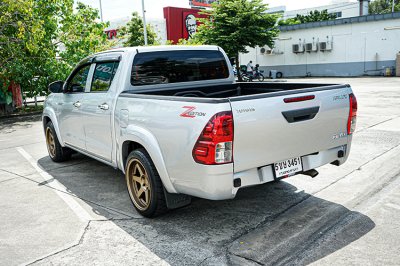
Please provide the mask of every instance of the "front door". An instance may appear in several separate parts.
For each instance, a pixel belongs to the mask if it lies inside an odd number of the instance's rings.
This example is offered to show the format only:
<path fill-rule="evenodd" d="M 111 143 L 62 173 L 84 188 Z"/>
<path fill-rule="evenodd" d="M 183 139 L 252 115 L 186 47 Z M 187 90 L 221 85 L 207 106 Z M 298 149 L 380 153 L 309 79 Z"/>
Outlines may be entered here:
<path fill-rule="evenodd" d="M 75 71 L 75 73 L 67 80 L 66 87 L 66 92 L 61 97 L 60 104 L 59 123 L 61 135 L 63 142 L 69 145 L 80 149 L 85 150 L 85 135 L 82 116 L 82 101 L 87 85 L 89 75 L 90 65 L 84 65 Z"/>

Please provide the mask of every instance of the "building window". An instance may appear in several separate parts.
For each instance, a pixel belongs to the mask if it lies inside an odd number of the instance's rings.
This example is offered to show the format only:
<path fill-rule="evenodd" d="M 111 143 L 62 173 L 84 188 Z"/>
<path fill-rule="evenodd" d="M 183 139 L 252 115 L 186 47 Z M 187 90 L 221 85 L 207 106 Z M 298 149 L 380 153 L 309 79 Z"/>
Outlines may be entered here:
<path fill-rule="evenodd" d="M 339 12 L 334 12 L 333 14 L 337 15 L 336 16 L 336 18 L 341 18 L 342 16 L 342 12 L 341 11 Z"/>

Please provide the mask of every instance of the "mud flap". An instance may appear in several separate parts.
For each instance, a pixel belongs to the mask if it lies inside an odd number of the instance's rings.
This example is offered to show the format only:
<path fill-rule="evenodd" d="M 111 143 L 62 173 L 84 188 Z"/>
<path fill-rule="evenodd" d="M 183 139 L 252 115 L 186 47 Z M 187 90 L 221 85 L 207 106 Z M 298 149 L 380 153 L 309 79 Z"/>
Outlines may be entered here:
<path fill-rule="evenodd" d="M 171 193 L 167 192 L 164 187 L 164 193 L 166 201 L 167 207 L 169 209 L 174 209 L 178 208 L 183 207 L 190 204 L 191 202 L 191 196 L 183 194 L 179 194 Z"/>

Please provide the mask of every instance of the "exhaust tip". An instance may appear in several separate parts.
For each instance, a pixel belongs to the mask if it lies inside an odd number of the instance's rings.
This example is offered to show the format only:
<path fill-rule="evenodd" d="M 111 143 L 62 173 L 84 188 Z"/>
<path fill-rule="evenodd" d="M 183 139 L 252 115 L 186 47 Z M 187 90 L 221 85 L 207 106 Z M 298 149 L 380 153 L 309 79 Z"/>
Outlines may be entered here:
<path fill-rule="evenodd" d="M 317 176 L 319 173 L 318 171 L 314 169 L 310 169 L 310 170 L 304 172 L 301 174 L 309 176 L 313 178 Z"/>

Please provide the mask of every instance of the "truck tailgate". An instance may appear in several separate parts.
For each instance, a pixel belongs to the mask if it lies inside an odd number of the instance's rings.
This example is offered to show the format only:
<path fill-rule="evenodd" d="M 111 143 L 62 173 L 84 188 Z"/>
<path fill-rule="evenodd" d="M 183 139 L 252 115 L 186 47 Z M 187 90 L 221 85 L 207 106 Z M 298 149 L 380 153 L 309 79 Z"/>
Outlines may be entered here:
<path fill-rule="evenodd" d="M 288 159 L 306 155 L 347 144 L 347 124 L 349 112 L 349 95 L 351 88 L 345 86 L 330 90 L 308 90 L 308 92 L 298 93 L 292 90 L 291 94 L 284 93 L 261 95 L 249 99 L 239 97 L 230 99 L 234 120 L 234 145 L 233 149 L 234 171 L 238 172 L 279 162 Z M 305 98 L 296 97 L 310 96 Z"/>

